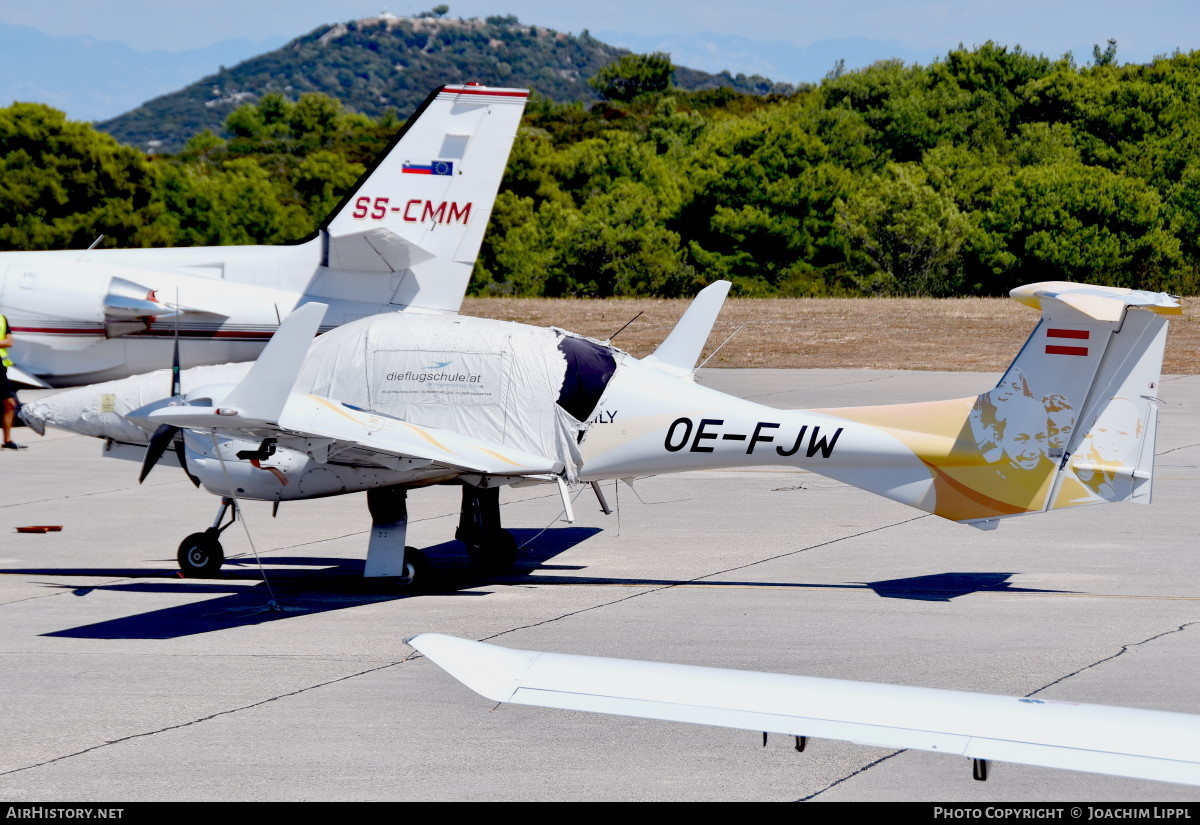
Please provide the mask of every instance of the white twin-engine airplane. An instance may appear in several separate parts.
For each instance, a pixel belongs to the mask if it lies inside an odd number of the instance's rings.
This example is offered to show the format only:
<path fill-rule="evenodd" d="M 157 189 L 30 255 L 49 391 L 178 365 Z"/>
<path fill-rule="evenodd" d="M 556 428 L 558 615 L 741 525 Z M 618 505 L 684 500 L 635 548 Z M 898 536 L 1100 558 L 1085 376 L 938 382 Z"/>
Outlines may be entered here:
<path fill-rule="evenodd" d="M 190 391 L 161 398 L 164 372 L 66 391 L 26 406 L 26 419 L 104 438 L 110 455 L 143 460 L 143 477 L 173 442 L 188 474 L 223 501 L 213 525 L 180 545 L 179 564 L 188 575 L 211 575 L 224 561 L 218 538 L 224 516 L 237 499 L 290 501 L 366 490 L 373 523 L 364 575 L 411 579 L 427 562 L 419 551 L 404 546 L 407 490 L 439 483 L 462 484 L 462 510 L 457 534 L 479 564 L 495 569 L 512 564 L 517 547 L 500 525 L 499 486 L 543 482 L 556 483 L 571 520 L 568 485 L 590 482 L 607 513 L 599 481 L 681 471 L 766 465 L 795 465 L 945 518 L 989 529 L 1006 517 L 1089 504 L 1150 498 L 1158 404 L 1157 393 L 1168 315 L 1181 313 L 1179 302 L 1165 294 L 1061 282 L 1040 283 L 1015 289 L 1012 297 L 1041 311 L 1042 319 L 996 388 L 975 397 L 915 404 L 812 410 L 777 410 L 695 384 L 692 372 L 730 285 L 721 281 L 704 289 L 654 354 L 639 361 L 611 345 L 562 331 L 478 318 L 385 314 L 357 320 L 313 339 L 325 307 L 309 303 L 290 315 L 255 364 L 197 368 L 184 374 Z"/>
<path fill-rule="evenodd" d="M 763 731 L 795 736 L 797 750 L 804 751 L 808 737 L 835 739 L 860 744 L 944 753 L 972 759 L 974 779 L 986 781 L 991 760 L 1195 785 L 1200 785 L 1200 715 L 823 678 L 511 649 L 429 632 L 407 641 L 468 687 L 492 701 Z"/>
<path fill-rule="evenodd" d="M 323 330 L 375 313 L 403 310 L 456 314 L 465 293 L 528 95 L 528 91 L 468 85 L 440 87 L 429 96 L 379 159 L 311 237 L 289 245 L 0 253 L 0 314 L 6 315 L 15 337 L 9 379 L 33 386 L 71 386 L 144 373 L 170 362 L 173 337 L 184 338 L 181 359 L 183 367 L 251 360 L 259 354 L 282 317 L 304 302 L 320 301 L 328 304 Z"/>

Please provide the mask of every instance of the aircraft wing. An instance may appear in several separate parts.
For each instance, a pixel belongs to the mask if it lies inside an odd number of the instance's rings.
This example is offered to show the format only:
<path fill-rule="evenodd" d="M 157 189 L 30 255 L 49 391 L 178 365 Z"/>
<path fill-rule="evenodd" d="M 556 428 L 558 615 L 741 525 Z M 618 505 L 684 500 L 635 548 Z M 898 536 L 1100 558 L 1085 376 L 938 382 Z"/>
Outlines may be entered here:
<path fill-rule="evenodd" d="M 44 381 L 29 373 L 17 366 L 12 366 L 7 368 L 7 376 L 10 383 L 18 385 L 18 389 L 24 387 L 48 389 L 50 385 Z"/>
<path fill-rule="evenodd" d="M 407 642 L 476 692 L 494 701 L 842 740 L 868 745 L 925 750 L 967 757 L 1154 780 L 1200 785 L 1200 715 L 831 679 L 518 650 L 432 633 L 414 637 Z"/>
<path fill-rule="evenodd" d="M 560 473 L 564 466 L 556 459 L 512 448 L 449 430 L 422 426 L 383 414 L 357 408 L 322 396 L 293 393 L 278 416 L 278 423 L 254 419 L 244 420 L 238 409 L 182 406 L 159 408 L 146 416 L 157 425 L 168 424 L 176 427 L 236 433 L 253 437 L 301 440 L 308 442 L 302 447 L 321 462 L 332 459 L 345 464 L 372 464 L 398 469 L 403 461 L 407 467 L 431 463 L 460 471 L 505 476 L 524 476 Z"/>
<path fill-rule="evenodd" d="M 244 378 L 215 406 L 161 406 L 154 404 L 129 413 L 129 419 L 149 421 L 148 432 L 163 425 L 236 434 L 245 437 L 302 439 L 308 443 L 299 446 L 323 463 L 333 456 L 342 464 L 369 463 L 392 468 L 432 463 L 465 472 L 510 476 L 527 476 L 561 472 L 563 464 L 556 459 L 523 451 L 453 431 L 419 425 L 320 396 L 290 391 L 327 307 L 322 303 L 309 303 L 290 313 Z"/>
<path fill-rule="evenodd" d="M 293 396 L 280 420 L 280 427 L 289 433 L 309 438 L 333 440 L 333 448 L 342 447 L 365 453 L 376 463 L 389 464 L 387 457 L 412 461 L 424 461 L 459 470 L 494 475 L 522 476 L 560 473 L 563 468 L 562 462 L 552 458 L 508 447 L 449 430 L 421 426 L 390 416 L 360 409 L 316 395 Z"/>

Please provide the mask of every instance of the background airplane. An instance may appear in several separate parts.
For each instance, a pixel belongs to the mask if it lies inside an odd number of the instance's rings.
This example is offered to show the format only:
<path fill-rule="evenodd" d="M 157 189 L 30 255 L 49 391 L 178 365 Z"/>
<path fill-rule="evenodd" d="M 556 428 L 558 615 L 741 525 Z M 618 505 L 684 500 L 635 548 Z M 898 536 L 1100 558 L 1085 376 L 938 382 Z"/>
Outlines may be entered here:
<path fill-rule="evenodd" d="M 906 686 L 512 649 L 435 633 L 424 633 L 406 641 L 461 682 L 491 701 L 755 730 L 779 733 L 796 737 L 796 751 L 804 751 L 809 737 L 845 740 L 858 744 L 931 751 L 971 758 L 974 779 L 986 781 L 992 760 L 1163 781 L 1200 785 L 1200 719 L 1199 715 Z"/>
<path fill-rule="evenodd" d="M 529 92 L 468 84 L 434 89 L 375 164 L 310 237 L 289 245 L 0 253 L 0 314 L 7 315 L 15 337 L 9 379 L 33 386 L 70 386 L 143 373 L 170 363 L 173 337 L 185 339 L 180 358 L 183 367 L 250 360 L 257 357 L 284 315 L 302 303 L 319 299 L 329 305 L 323 330 L 375 313 L 401 310 L 454 314 L 460 308 Z"/>
<path fill-rule="evenodd" d="M 547 482 L 558 485 L 569 521 L 572 517 L 568 486 L 589 482 L 607 513 L 599 481 L 690 470 L 768 465 L 799 466 L 948 519 L 990 529 L 1007 517 L 1087 504 L 1150 499 L 1158 402 L 1156 397 L 1168 316 L 1180 312 L 1179 302 L 1166 294 L 1057 282 L 1018 287 L 1012 297 L 1041 310 L 1041 320 L 997 387 L 976 397 L 914 404 L 815 410 L 777 410 L 695 384 L 692 372 L 730 285 L 721 281 L 703 290 L 655 353 L 641 361 L 608 344 L 557 330 L 478 318 L 387 314 L 357 320 L 313 340 L 325 307 L 311 303 L 292 313 L 255 364 L 196 368 L 185 373 L 186 395 L 174 384 L 163 398 L 164 372 L 65 391 L 26 406 L 26 419 L 105 439 L 107 455 L 143 461 L 143 477 L 173 443 L 189 476 L 223 501 L 213 525 L 184 539 L 177 557 L 186 575 L 212 575 L 224 561 L 219 539 L 223 519 L 238 498 L 280 502 L 366 491 L 373 524 L 364 575 L 412 578 L 428 564 L 421 552 L 405 547 L 408 490 L 440 483 L 461 484 L 463 495 L 458 532 L 478 564 L 493 569 L 508 567 L 516 557 L 516 544 L 500 524 L 499 487 Z"/>

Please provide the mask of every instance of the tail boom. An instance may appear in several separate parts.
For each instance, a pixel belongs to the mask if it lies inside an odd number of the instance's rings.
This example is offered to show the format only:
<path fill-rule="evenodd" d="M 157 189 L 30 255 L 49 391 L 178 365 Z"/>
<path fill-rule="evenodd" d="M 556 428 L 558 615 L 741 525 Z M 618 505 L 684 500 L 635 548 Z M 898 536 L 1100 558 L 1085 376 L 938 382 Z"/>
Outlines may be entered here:
<path fill-rule="evenodd" d="M 582 480 L 693 470 L 768 465 L 798 466 L 951 520 L 989 527 L 999 518 L 1095 503 L 1149 500 L 1152 477 L 1158 387 L 1168 316 L 1179 306 L 1170 296 L 1056 282 L 1014 290 L 1014 297 L 1036 301 L 1044 316 L 996 388 L 975 397 L 915 404 L 794 411 L 777 410 L 698 386 L 665 382 L 654 366 L 628 362 L 616 375 L 600 406 L 621 411 L 619 419 L 593 425 L 584 441 Z"/>

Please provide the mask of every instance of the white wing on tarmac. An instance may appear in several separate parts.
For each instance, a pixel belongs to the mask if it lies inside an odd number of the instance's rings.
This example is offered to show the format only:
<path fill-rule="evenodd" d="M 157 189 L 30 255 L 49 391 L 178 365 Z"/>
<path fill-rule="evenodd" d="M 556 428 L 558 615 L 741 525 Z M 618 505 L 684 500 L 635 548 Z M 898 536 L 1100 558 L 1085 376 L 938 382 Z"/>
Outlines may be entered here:
<path fill-rule="evenodd" d="M 510 649 L 430 632 L 407 642 L 473 690 L 493 701 L 850 741 L 859 744 L 947 753 L 979 760 L 994 760 L 1153 780 L 1200 785 L 1200 715 L 1187 714 L 925 688 Z"/>

